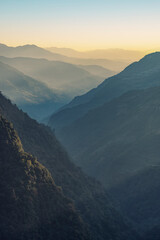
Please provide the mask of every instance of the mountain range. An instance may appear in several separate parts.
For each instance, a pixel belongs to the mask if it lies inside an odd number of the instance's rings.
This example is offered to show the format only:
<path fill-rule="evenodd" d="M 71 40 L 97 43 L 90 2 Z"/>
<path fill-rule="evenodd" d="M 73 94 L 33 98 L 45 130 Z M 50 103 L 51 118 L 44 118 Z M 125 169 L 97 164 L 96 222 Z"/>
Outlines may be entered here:
<path fill-rule="evenodd" d="M 99 87 L 80 97 L 74 100 L 61 110 L 52 116 L 49 123 L 56 131 L 57 135 L 69 152 L 75 162 L 91 175 L 99 179 L 104 185 L 108 187 L 117 183 L 148 164 L 156 163 L 159 159 L 159 149 L 156 142 L 158 137 L 157 133 L 159 128 L 159 105 L 160 83 L 159 79 L 160 75 L 160 53 L 156 53 L 147 56 L 139 62 L 133 64 L 127 68 L 121 73 L 104 81 Z M 139 89 L 137 90 L 128 91 L 132 89 Z M 87 103 L 87 97 L 89 100 Z"/>
<path fill-rule="evenodd" d="M 66 125 L 70 124 L 76 120 L 82 117 L 90 110 L 102 105 L 106 102 L 110 101 L 128 91 L 136 89 L 142 89 L 156 86 L 160 85 L 159 79 L 160 71 L 160 64 L 159 66 L 160 58 L 160 54 L 158 51 L 157 53 L 153 53 L 146 56 L 139 61 L 132 64 L 128 66 L 125 70 L 114 76 L 106 79 L 105 81 L 96 88 L 93 89 L 85 94 L 81 96 L 76 97 L 68 104 L 61 109 L 55 114 L 50 118 L 49 125 L 55 128 L 60 128 Z"/>
<path fill-rule="evenodd" d="M 55 129 L 56 134 L 68 151 L 73 161 L 83 169 L 88 174 L 97 179 L 106 187 L 113 198 L 122 215 L 127 217 L 131 222 L 137 231 L 146 239 L 159 239 L 160 218 L 159 203 L 160 198 L 159 185 L 160 150 L 159 152 L 160 133 L 160 53 L 158 52 L 146 56 L 138 62 L 132 64 L 119 74 L 106 80 L 99 86 L 86 94 L 76 98 L 70 103 L 61 109 L 51 117 L 50 122 L 51 126 Z"/>
<path fill-rule="evenodd" d="M 111 76 L 115 74 L 115 72 L 97 65 L 77 65 L 65 62 L 68 58 L 61 55 L 52 53 L 35 45 L 28 45 L 16 47 L 9 47 L 3 44 L 0 44 L 0 62 L 8 65 L 8 72 L 1 71 L 0 77 L 1 77 L 1 87 L 2 92 L 21 108 L 25 111 L 30 114 L 30 116 L 40 121 L 44 120 L 52 113 L 62 106 L 69 102 L 74 96 L 85 93 L 92 88 L 95 87 L 102 82 L 105 76 Z M 24 82 L 26 86 L 22 86 L 22 82 Z M 15 83 L 17 78 L 18 79 L 17 85 Z M 13 69 L 9 69 L 9 65 Z M 17 77 L 15 72 L 17 70 Z M 44 97 L 41 96 L 43 92 Z"/>
<path fill-rule="evenodd" d="M 129 63 L 130 61 L 134 61 L 138 60 L 144 56 L 145 54 L 145 52 L 132 50 L 116 49 L 101 49 L 86 51 L 77 51 L 73 49 L 67 48 L 63 48 L 51 47 L 46 49 L 54 53 L 61 54 L 68 57 L 81 58 L 90 58 L 94 59 L 98 58 L 102 59 L 104 58 L 108 59 L 125 61 Z"/>
<path fill-rule="evenodd" d="M 67 95 L 70 100 L 78 94 L 82 94 L 101 83 L 104 79 L 104 75 L 109 76 L 115 75 L 113 74 L 115 73 L 111 71 L 98 66 L 78 66 L 71 64 L 63 62 L 54 61 L 50 61 L 45 59 L 27 58 L 12 58 L 0 57 L 0 61 L 13 67 L 17 69 L 27 75 L 38 80 L 38 81 L 42 82 L 55 91 L 63 92 L 64 95 Z"/>
<path fill-rule="evenodd" d="M 155 240 L 159 239 L 160 219 L 159 202 L 160 198 L 159 187 L 159 176 L 160 162 L 159 158 L 160 108 L 160 53 L 157 52 L 146 56 L 139 61 L 130 65 L 120 73 L 107 79 L 97 87 L 83 95 L 76 97 L 68 104 L 60 107 L 49 119 L 49 124 L 52 129 L 32 119 L 9 100 L 0 93 L 0 183 L 0 205 L 1 210 L 0 225 L 0 238 L 8 240 L 66 239 L 70 240 L 118 240 Z M 32 107 L 35 114 L 34 107 L 40 106 L 38 116 L 42 110 L 56 105 L 57 101 L 66 97 L 45 83 L 45 77 L 49 84 L 50 76 L 56 75 L 55 85 L 60 83 L 65 68 L 67 83 L 72 75 L 79 81 L 79 75 L 95 77 L 101 73 L 101 79 L 107 70 L 99 66 L 87 66 L 81 65 L 77 66 L 52 59 L 52 53 L 43 49 L 29 45 L 16 48 L 11 48 L 1 45 L 2 50 L 7 52 L 8 56 L 0 57 L 0 87 L 3 93 L 21 108 L 29 107 L 30 115 Z M 40 59 L 44 54 L 48 55 L 48 59 Z M 64 57 L 57 53 L 54 57 Z M 64 148 L 59 141 L 63 142 Z"/>
<path fill-rule="evenodd" d="M 118 72 L 125 68 L 129 63 L 133 62 L 133 60 L 128 62 L 129 61 L 125 61 L 99 58 L 96 59 L 92 58 L 79 58 L 69 57 L 59 54 L 51 52 L 43 48 L 41 48 L 35 45 L 27 45 L 15 47 L 8 47 L 7 45 L 1 44 L 0 45 L 0 56 L 10 57 L 11 58 L 20 57 L 39 58 L 45 58 L 43 59 L 58 61 L 65 62 L 78 65 L 98 65 L 105 68 Z"/>
<path fill-rule="evenodd" d="M 19 81 L 17 85 L 15 83 L 15 72 L 8 82 L 8 74 L 11 73 L 11 68 L 5 76 L 4 72 L 1 80 L 2 84 L 2 92 L 14 102 L 31 116 L 39 121 L 46 119 L 49 115 L 70 101 L 74 97 L 78 95 L 82 95 L 102 82 L 104 78 L 112 76 L 118 71 L 123 69 L 127 64 L 126 62 L 121 64 L 120 60 L 97 59 L 93 58 L 89 59 L 67 57 L 60 54 L 51 52 L 35 45 L 27 45 L 15 47 L 9 47 L 3 44 L 0 44 L 0 62 L 8 65 L 8 67 L 13 67 L 12 71 L 17 71 L 17 78 Z M 19 84 L 21 79 L 24 79 L 25 74 L 25 84 L 30 85 L 30 89 Z M 31 81 L 35 83 L 31 87 Z M 44 97 L 41 96 L 40 92 L 43 93 Z M 37 89 L 35 90 L 35 85 L 37 85 Z M 133 55 L 137 53 L 129 53 Z M 41 84 L 42 82 L 45 86 Z M 11 87 L 13 83 L 13 88 Z"/>

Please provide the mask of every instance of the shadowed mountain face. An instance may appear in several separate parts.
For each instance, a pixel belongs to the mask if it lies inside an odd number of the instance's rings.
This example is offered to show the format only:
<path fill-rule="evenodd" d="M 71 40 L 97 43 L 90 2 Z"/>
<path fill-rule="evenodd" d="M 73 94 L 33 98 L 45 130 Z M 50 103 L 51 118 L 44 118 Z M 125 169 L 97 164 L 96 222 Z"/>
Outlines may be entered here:
<path fill-rule="evenodd" d="M 149 165 L 156 164 L 159 162 L 160 150 L 159 146 L 160 134 L 159 136 L 160 128 L 160 87 L 155 88 L 151 88 L 144 90 L 140 90 L 129 92 L 111 101 L 100 107 L 88 112 L 84 117 L 76 121 L 71 125 L 66 127 L 61 130 L 57 131 L 58 136 L 69 152 L 72 156 L 74 161 L 83 168 L 86 172 L 100 180 L 107 188 L 114 185 L 134 174 L 141 169 Z"/>
<path fill-rule="evenodd" d="M 38 81 L 26 75 L 14 68 L 8 65 L 1 62 L 0 63 L 0 89 L 3 93 L 4 95 L 8 97 L 15 103 L 25 111 L 27 111 L 31 116 L 36 118 L 38 120 L 47 116 L 53 111 L 53 108 L 55 110 L 62 105 L 67 102 L 67 97 L 64 96 L 54 92 L 55 91 L 50 88 L 48 88 L 45 84 Z"/>
<path fill-rule="evenodd" d="M 136 174 L 120 184 L 119 184 L 114 188 L 110 189 L 111 194 L 119 204 L 122 214 L 130 218 L 138 231 L 142 233 L 145 231 L 148 231 L 144 239 L 154 239 L 158 240 L 160 235 L 160 229 L 159 231 L 160 221 L 160 204 L 159 206 L 160 198 L 160 160 L 157 165 L 151 166 L 137 173 Z"/>
<path fill-rule="evenodd" d="M 145 240 L 154 240 L 152 239 L 157 240 L 159 240 L 160 234 L 160 226 L 157 226 L 155 227 L 151 230 L 146 233 L 142 239 Z"/>
<path fill-rule="evenodd" d="M 87 225 L 91 235 L 91 240 L 104 240 L 109 239 L 114 240 L 119 239 L 121 240 L 128 239 L 132 240 L 140 238 L 125 224 L 123 219 L 113 207 L 108 195 L 101 185 L 101 184 L 82 173 L 82 171 L 71 163 L 66 152 L 59 143 L 51 131 L 46 127 L 29 118 L 29 117 L 13 105 L 0 94 L 0 113 L 5 117 L 12 122 L 20 137 L 25 151 L 26 151 L 36 156 L 43 165 L 48 168 L 56 184 L 62 187 L 64 195 L 74 200 L 75 207 L 79 212 L 79 214 L 83 221 Z M 73 237 L 73 239 L 80 239 L 77 237 Z M 54 238 L 58 240 L 62 238 Z"/>
<path fill-rule="evenodd" d="M 12 58 L 0 57 L 0 61 L 10 65 L 10 66 L 14 67 L 24 73 L 48 85 L 50 88 L 59 90 L 59 91 L 63 92 L 71 98 L 78 94 L 82 94 L 94 87 L 95 87 L 103 81 L 104 77 L 97 75 L 92 74 L 88 71 L 80 67 L 75 65 L 62 62 L 53 61 L 49 61 L 45 59 L 22 58 Z M 92 66 L 91 70 L 93 73 L 94 69 L 98 72 L 97 68 L 100 68 L 99 73 L 101 72 L 101 68 Z M 113 71 L 106 70 L 109 76 L 113 75 Z"/>
<path fill-rule="evenodd" d="M 0 116 L 0 193 L 0 239 L 11 240 L 19 240 L 38 239 L 43 240 L 48 239 L 55 239 L 86 240 L 90 239 L 84 224 L 74 209 L 72 202 L 66 198 L 64 196 L 60 190 L 55 184 L 48 170 L 44 167 L 33 157 L 29 154 L 24 152 L 20 139 L 10 123 Z"/>
<path fill-rule="evenodd" d="M 143 89 L 156 86 L 160 86 L 160 53 L 158 52 L 146 56 L 138 62 L 134 63 L 129 66 L 122 72 L 112 77 L 107 79 L 100 85 L 98 87 L 79 97 L 77 97 L 67 105 L 61 110 L 50 118 L 49 125 L 54 128 L 60 128 L 71 123 L 85 115 L 88 111 L 99 106 L 104 104 L 106 102 L 118 97 L 124 93 L 131 90 L 138 89 Z"/>
<path fill-rule="evenodd" d="M 159 229 L 160 223 L 160 211 L 159 207 L 160 193 L 159 179 L 160 173 L 160 90 L 160 53 L 155 53 L 147 56 L 137 63 L 132 64 L 121 73 L 107 80 L 96 89 L 83 96 L 76 99 L 68 107 L 57 114 L 57 120 L 59 115 L 59 119 L 64 125 L 57 128 L 56 133 L 71 155 L 73 160 L 89 174 L 95 177 L 99 180 L 107 187 L 117 203 L 122 215 L 129 218 L 134 226 L 140 233 L 145 235 L 144 239 L 160 239 Z M 84 103 L 78 106 L 78 100 Z M 79 110 L 83 110 L 79 116 Z"/>

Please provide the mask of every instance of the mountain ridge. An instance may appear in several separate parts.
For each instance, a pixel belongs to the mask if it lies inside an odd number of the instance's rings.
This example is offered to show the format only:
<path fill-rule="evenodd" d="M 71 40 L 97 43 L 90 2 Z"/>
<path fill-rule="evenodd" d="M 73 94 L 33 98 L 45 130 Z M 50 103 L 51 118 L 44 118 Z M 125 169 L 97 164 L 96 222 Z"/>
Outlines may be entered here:
<path fill-rule="evenodd" d="M 103 78 L 104 77 L 96 75 L 98 76 L 92 74 L 84 68 L 83 67 L 68 63 L 56 61 L 50 61 L 45 59 L 25 58 L 12 58 L 0 57 L 0 61 L 1 61 L 17 69 L 31 77 L 36 79 L 41 82 L 46 84 L 48 87 L 56 90 L 61 92 L 69 96 L 67 97 L 71 100 L 73 96 L 80 92 L 83 93 L 102 82 Z M 112 71 L 106 71 L 108 72 L 108 76 L 112 76 Z"/>
<path fill-rule="evenodd" d="M 138 62 L 133 63 L 127 67 L 120 73 L 103 81 L 97 88 L 95 88 L 83 95 L 75 98 L 68 104 L 60 109 L 60 111 L 54 114 L 50 117 L 49 124 L 51 127 L 59 129 L 65 125 L 65 118 L 68 125 L 82 117 L 90 110 L 102 105 L 106 102 L 110 101 L 116 97 L 117 97 L 128 91 L 136 89 L 142 89 L 156 86 L 160 85 L 159 79 L 160 71 L 159 64 L 160 60 L 159 55 L 160 57 L 160 52 L 156 53 L 150 54 L 143 58 Z M 155 61 L 157 63 L 155 66 Z"/>
<path fill-rule="evenodd" d="M 26 75 L 18 70 L 7 64 L 0 62 L 0 88 L 4 95 L 8 97 L 15 103 L 25 111 L 26 111 L 32 116 L 38 119 L 42 118 L 41 117 L 41 113 L 40 113 L 43 109 L 43 117 L 50 114 L 50 112 L 59 107 L 68 101 L 63 97 L 64 96 L 57 93 L 57 92 L 52 89 L 47 87 L 44 83 L 42 83 L 35 79 Z M 43 108 L 43 104 L 46 104 L 48 101 L 48 108 L 52 106 L 52 110 L 51 109 Z"/>
<path fill-rule="evenodd" d="M 124 61 L 121 62 L 120 60 L 116 61 L 105 59 L 80 59 L 76 58 L 68 57 L 58 54 L 50 52 L 49 51 L 39 47 L 35 45 L 26 45 L 18 47 L 7 47 L 7 45 L 0 45 L 0 54 L 1 56 L 12 57 L 30 57 L 41 58 L 45 58 L 49 60 L 56 60 L 73 64 L 80 65 L 99 65 L 103 67 L 111 69 L 113 71 L 119 71 L 123 69 L 123 68 L 127 66 L 127 63 Z"/>
<path fill-rule="evenodd" d="M 139 59 L 137 58 L 141 58 L 145 53 L 141 51 L 132 50 L 116 49 L 99 49 L 84 51 L 79 51 L 69 48 L 65 48 L 49 47 L 51 48 L 47 48 L 47 50 L 70 57 L 77 57 L 81 58 L 84 57 L 89 58 L 87 57 L 98 58 L 104 58 L 113 59 L 130 60 L 134 61 Z"/>

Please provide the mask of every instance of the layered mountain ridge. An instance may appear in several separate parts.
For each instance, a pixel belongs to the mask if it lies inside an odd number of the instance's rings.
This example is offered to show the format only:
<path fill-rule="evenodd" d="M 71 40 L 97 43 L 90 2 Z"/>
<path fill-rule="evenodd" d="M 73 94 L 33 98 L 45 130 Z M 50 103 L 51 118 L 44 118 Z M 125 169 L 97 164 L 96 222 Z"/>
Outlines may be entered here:
<path fill-rule="evenodd" d="M 42 83 L 33 78 L 28 76 L 7 64 L 0 62 L 0 89 L 3 94 L 8 97 L 21 108 L 25 111 L 26 111 L 33 117 L 39 120 L 44 117 L 49 115 L 49 114 L 68 101 L 69 101 L 66 95 L 60 93 L 53 89 L 48 87 L 45 83 Z M 46 107 L 43 106 L 46 105 Z"/>
<path fill-rule="evenodd" d="M 138 62 L 132 64 L 128 66 L 125 70 L 118 74 L 105 80 L 102 84 L 100 84 L 97 88 L 93 89 L 85 94 L 74 99 L 68 104 L 60 109 L 59 112 L 52 115 L 49 121 L 49 125 L 54 128 L 58 129 L 70 124 L 76 120 L 82 117 L 90 110 L 102 105 L 106 102 L 110 101 L 128 91 L 139 89 L 143 89 L 151 87 L 160 86 L 159 78 L 160 72 L 159 61 L 160 63 L 160 53 L 156 52 L 148 55 L 143 58 Z"/>
<path fill-rule="evenodd" d="M 27 45 L 15 47 L 9 47 L 3 44 L 0 44 L 0 56 L 10 57 L 13 58 L 18 57 L 45 58 L 45 59 L 58 61 L 65 62 L 78 65 L 98 65 L 105 68 L 118 72 L 125 68 L 131 61 L 127 62 L 129 61 L 113 60 L 100 58 L 96 59 L 90 58 L 82 58 L 68 57 L 61 54 L 51 52 L 35 45 Z"/>
<path fill-rule="evenodd" d="M 75 163 L 80 166 L 90 175 L 97 178 L 111 193 L 122 215 L 130 219 L 135 228 L 143 235 L 144 233 L 144 239 L 159 239 L 160 214 L 159 207 L 160 194 L 159 191 L 159 183 L 160 151 L 159 152 L 160 135 L 160 53 L 156 52 L 145 57 L 140 61 L 129 66 L 121 73 L 113 77 L 108 79 L 97 88 L 85 95 L 76 99 L 58 112 L 56 121 L 61 121 L 59 126 L 55 126 L 55 132 L 68 151 Z M 78 116 L 80 108 L 83 111 Z M 79 99 L 83 104 L 78 105 Z"/>
<path fill-rule="evenodd" d="M 38 80 L 39 81 L 45 84 L 50 88 L 54 90 L 54 89 L 67 95 L 70 100 L 75 96 L 80 93 L 82 94 L 89 90 L 93 87 L 95 87 L 103 81 L 103 77 L 98 75 L 94 75 L 82 67 L 67 63 L 58 61 L 50 61 L 45 59 L 27 58 L 22 57 L 12 58 L 0 57 L 0 61 L 1 61 L 17 69 L 27 75 Z M 112 76 L 114 73 L 108 70 L 108 76 Z M 92 68 L 95 69 L 94 65 Z"/>

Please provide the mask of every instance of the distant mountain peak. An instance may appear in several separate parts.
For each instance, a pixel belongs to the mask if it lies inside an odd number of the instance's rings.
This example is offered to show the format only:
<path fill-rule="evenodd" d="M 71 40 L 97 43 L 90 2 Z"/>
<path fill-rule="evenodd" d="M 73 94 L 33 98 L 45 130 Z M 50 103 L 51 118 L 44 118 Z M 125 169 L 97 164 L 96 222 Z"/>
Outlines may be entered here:
<path fill-rule="evenodd" d="M 1 46 L 7 47 L 7 45 L 0 43 L 0 47 Z"/>
<path fill-rule="evenodd" d="M 160 59 L 160 51 L 156 51 L 156 52 L 151 53 L 144 56 L 140 61 L 149 60 L 156 60 L 157 62 L 157 59 Z"/>
<path fill-rule="evenodd" d="M 26 45 L 17 46 L 17 48 L 22 48 L 20 47 L 27 48 L 39 48 L 37 45 L 33 44 L 24 44 Z"/>

